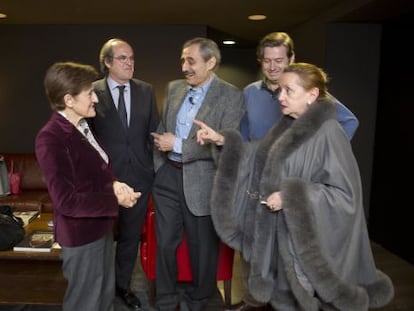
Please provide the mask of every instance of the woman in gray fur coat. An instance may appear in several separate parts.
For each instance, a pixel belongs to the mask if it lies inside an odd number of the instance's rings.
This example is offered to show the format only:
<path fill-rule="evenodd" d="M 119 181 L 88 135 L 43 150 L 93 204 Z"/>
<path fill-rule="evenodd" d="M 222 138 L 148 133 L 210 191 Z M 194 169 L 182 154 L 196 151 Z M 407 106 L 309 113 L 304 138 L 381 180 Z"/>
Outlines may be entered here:
<path fill-rule="evenodd" d="M 277 311 L 304 310 L 348 310 L 357 311 L 381 307 L 390 302 L 394 295 L 393 285 L 388 276 L 376 269 L 372 253 L 363 210 L 362 191 L 359 169 L 349 141 L 340 125 L 335 119 L 335 107 L 327 92 L 327 76 L 321 69 L 311 64 L 295 63 L 286 68 L 280 79 L 280 103 L 283 116 L 262 140 L 244 144 L 238 132 L 230 130 L 219 133 L 200 121 L 193 121 L 201 127 L 196 136 L 200 144 L 214 143 L 213 153 L 216 157 L 218 167 L 212 198 L 212 217 L 217 231 L 223 241 L 240 252 L 249 264 L 248 289 L 255 299 L 262 302 L 270 302 Z"/>

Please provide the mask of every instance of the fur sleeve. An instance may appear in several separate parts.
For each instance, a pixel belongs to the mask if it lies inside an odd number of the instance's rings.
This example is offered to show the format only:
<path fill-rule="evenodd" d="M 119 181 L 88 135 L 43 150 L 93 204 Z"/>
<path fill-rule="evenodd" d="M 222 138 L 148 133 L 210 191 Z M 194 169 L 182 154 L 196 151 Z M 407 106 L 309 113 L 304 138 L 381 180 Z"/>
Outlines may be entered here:
<path fill-rule="evenodd" d="M 218 167 L 213 186 L 211 201 L 211 216 L 217 232 L 221 239 L 230 246 L 236 249 L 240 249 L 241 243 L 241 238 L 236 219 L 234 208 L 234 202 L 237 196 L 237 191 L 236 182 L 238 179 L 239 166 L 242 158 L 242 146 L 243 142 L 239 133 L 232 130 L 228 130 L 221 133 L 225 136 L 225 145 L 221 149 L 219 153 L 215 150 L 214 157 Z"/>

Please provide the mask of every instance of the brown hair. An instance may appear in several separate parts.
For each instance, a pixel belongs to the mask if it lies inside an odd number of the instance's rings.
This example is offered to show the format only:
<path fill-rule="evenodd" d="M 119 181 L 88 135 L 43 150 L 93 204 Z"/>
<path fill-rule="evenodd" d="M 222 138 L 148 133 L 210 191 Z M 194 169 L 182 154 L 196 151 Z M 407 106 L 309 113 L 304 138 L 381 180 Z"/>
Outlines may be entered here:
<path fill-rule="evenodd" d="M 287 33 L 283 32 L 274 32 L 267 35 L 261 39 L 257 47 L 256 52 L 257 59 L 260 63 L 262 61 L 264 53 L 264 49 L 267 47 L 278 47 L 283 46 L 286 48 L 287 52 L 287 56 L 289 60 L 294 56 L 294 45 L 293 41 L 289 35 Z"/>
<path fill-rule="evenodd" d="M 65 109 L 64 95 L 68 94 L 75 96 L 81 93 L 85 89 L 89 88 L 99 75 L 95 68 L 89 65 L 72 62 L 59 62 L 52 65 L 47 71 L 44 81 L 45 90 L 51 107 L 53 111 L 58 111 Z"/>
<path fill-rule="evenodd" d="M 301 85 L 305 90 L 309 90 L 315 87 L 319 89 L 319 98 L 326 98 L 329 96 L 328 93 L 327 84 L 329 80 L 327 74 L 320 68 L 312 64 L 306 63 L 292 63 L 285 68 L 283 72 L 288 72 L 295 73 L 300 77 Z"/>

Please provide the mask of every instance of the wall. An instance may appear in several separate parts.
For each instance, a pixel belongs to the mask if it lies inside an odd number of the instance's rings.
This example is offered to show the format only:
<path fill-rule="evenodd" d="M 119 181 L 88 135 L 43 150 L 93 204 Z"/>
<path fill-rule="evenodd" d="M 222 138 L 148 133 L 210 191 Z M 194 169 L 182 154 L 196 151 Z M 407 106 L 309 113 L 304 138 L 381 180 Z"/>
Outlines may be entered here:
<path fill-rule="evenodd" d="M 414 249 L 410 241 L 413 234 L 413 228 L 412 213 L 413 205 L 411 196 L 413 184 L 410 180 L 414 171 L 413 130 L 412 119 L 414 114 L 413 95 L 412 96 L 414 64 L 411 59 L 411 50 L 402 45 L 412 38 L 413 20 L 392 21 L 384 24 L 381 45 L 381 55 L 379 89 L 377 112 L 377 124 L 375 134 L 375 153 L 373 167 L 370 226 L 371 237 L 376 241 L 399 256 L 414 264 Z"/>
<path fill-rule="evenodd" d="M 347 14 L 364 6 L 375 1 L 373 0 L 346 0 L 334 6 L 329 10 L 320 12 L 320 14 L 302 24 L 296 26 L 288 30 L 289 33 L 295 41 L 295 48 L 297 57 L 297 61 L 309 62 L 323 67 L 325 66 L 326 54 L 327 50 L 326 48 L 327 38 L 326 33 L 328 25 L 331 22 L 340 19 Z"/>
<path fill-rule="evenodd" d="M 135 51 L 136 60 L 135 77 L 154 84 L 158 105 L 162 105 L 167 82 L 174 79 L 181 78 L 180 58 L 182 45 L 186 40 L 196 36 L 206 36 L 206 27 L 199 26 L 123 25 L 1 25 L 0 30 L 0 69 L 0 151 L 17 152 L 33 152 L 34 138 L 41 126 L 49 119 L 50 109 L 44 94 L 43 79 L 47 68 L 56 61 L 76 61 L 93 65 L 99 69 L 98 55 L 102 44 L 111 37 L 121 37 L 131 43 Z M 242 87 L 255 78 L 254 73 L 256 69 L 255 57 L 247 50 L 238 50 L 224 49 L 223 54 L 223 63 L 218 72 L 224 78 L 240 87 Z"/>
<path fill-rule="evenodd" d="M 381 26 L 377 24 L 368 24 L 332 23 L 327 25 L 326 56 L 325 69 L 330 77 L 329 90 L 358 117 L 360 124 L 352 140 L 353 149 L 360 168 L 364 197 L 365 214 L 369 218 L 369 210 L 371 187 L 372 164 L 375 132 L 376 126 L 375 121 L 378 96 L 378 87 L 380 56 Z"/>

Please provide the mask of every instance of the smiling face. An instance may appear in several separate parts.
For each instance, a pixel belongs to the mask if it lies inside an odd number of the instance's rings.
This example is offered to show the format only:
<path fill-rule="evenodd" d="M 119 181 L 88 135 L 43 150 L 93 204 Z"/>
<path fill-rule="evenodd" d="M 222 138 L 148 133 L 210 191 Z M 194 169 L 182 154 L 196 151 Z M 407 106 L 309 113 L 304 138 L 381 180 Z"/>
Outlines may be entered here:
<path fill-rule="evenodd" d="M 288 58 L 287 52 L 287 48 L 284 46 L 276 46 L 274 47 L 265 47 L 263 51 L 263 57 L 260 61 L 261 69 L 269 88 L 275 90 L 278 86 L 278 81 L 283 71 L 283 69 L 287 67 L 292 61 Z"/>
<path fill-rule="evenodd" d="M 134 71 L 134 55 L 132 47 L 127 43 L 123 41 L 115 41 L 112 46 L 113 51 L 113 55 L 112 59 L 104 61 L 106 66 L 112 79 L 121 84 L 125 83 L 133 77 Z"/>
<path fill-rule="evenodd" d="M 188 84 L 192 86 L 197 87 L 201 86 L 207 82 L 211 77 L 216 63 L 216 59 L 212 56 L 209 60 L 205 61 L 200 53 L 199 44 L 193 44 L 183 49 L 181 57 L 181 63 L 182 71 L 186 80 Z"/>
<path fill-rule="evenodd" d="M 77 95 L 73 96 L 67 93 L 64 98 L 66 105 L 65 113 L 72 124 L 77 125 L 81 119 L 86 118 L 95 117 L 96 113 L 95 108 L 95 104 L 99 102 L 96 94 L 93 89 L 91 84 L 89 88 L 84 89 Z"/>
<path fill-rule="evenodd" d="M 319 93 L 319 89 L 315 87 L 311 88 L 307 91 L 303 86 L 303 84 L 298 74 L 293 72 L 285 72 L 280 75 L 279 81 L 280 91 L 279 98 L 281 111 L 284 115 L 288 115 L 296 119 L 305 112 L 308 108 L 318 97 Z"/>

